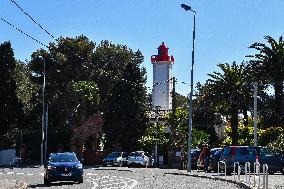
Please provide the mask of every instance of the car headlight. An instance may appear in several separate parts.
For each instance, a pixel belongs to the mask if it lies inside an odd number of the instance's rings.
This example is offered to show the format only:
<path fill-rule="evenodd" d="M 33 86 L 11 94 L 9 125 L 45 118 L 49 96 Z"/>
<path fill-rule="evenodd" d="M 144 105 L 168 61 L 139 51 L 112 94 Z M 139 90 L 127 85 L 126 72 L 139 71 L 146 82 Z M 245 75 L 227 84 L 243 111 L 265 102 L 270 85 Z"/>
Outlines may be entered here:
<path fill-rule="evenodd" d="M 78 169 L 82 169 L 82 165 L 79 165 L 75 167 Z"/>
<path fill-rule="evenodd" d="M 55 170 L 57 168 L 54 166 L 47 166 L 47 169 L 50 170 Z"/>

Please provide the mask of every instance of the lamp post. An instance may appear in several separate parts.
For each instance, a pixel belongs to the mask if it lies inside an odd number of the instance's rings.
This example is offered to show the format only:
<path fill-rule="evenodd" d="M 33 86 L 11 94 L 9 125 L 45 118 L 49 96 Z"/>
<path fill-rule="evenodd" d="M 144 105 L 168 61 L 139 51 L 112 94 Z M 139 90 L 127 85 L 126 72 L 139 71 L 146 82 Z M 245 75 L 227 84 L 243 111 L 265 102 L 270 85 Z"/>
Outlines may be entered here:
<path fill-rule="evenodd" d="M 42 134 L 41 151 L 41 165 L 43 165 L 46 160 L 47 150 L 47 108 L 45 104 L 45 96 L 46 78 L 46 62 L 44 57 L 40 56 L 38 57 L 42 59 L 43 59 L 43 92 L 42 90 L 43 95 L 42 104 L 43 102 L 42 117 Z"/>
<path fill-rule="evenodd" d="M 191 74 L 191 83 L 190 87 L 191 87 L 189 103 L 189 123 L 188 140 L 188 155 L 187 168 L 187 172 L 191 172 L 191 153 L 192 135 L 192 107 L 193 85 L 193 78 L 194 60 L 194 56 L 195 38 L 195 22 L 196 12 L 193 10 L 192 10 L 190 6 L 185 4 L 181 4 L 181 7 L 187 11 L 189 11 L 193 12 L 194 17 L 193 22 L 193 39 L 192 56 Z"/>

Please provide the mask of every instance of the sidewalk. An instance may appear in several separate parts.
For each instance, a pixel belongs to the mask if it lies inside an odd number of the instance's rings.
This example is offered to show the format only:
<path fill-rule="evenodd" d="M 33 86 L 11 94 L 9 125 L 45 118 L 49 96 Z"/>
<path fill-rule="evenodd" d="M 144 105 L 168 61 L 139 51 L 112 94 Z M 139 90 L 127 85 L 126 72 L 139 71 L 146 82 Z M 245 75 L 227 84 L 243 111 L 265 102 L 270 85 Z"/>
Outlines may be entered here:
<path fill-rule="evenodd" d="M 27 187 L 27 183 L 23 182 L 21 182 L 14 180 L 0 179 L 0 189 L 26 189 Z"/>

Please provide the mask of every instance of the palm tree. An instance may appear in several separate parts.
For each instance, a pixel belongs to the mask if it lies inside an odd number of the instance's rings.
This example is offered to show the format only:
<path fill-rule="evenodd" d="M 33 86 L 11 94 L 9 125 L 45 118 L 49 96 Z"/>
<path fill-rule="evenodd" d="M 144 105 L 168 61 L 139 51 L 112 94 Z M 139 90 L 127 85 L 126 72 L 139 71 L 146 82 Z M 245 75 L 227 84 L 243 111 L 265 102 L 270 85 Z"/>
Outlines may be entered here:
<path fill-rule="evenodd" d="M 238 115 L 239 113 L 247 102 L 245 95 L 251 92 L 251 88 L 245 77 L 245 68 L 244 63 L 238 65 L 234 61 L 232 65 L 230 65 L 227 63 L 218 65 L 221 69 L 223 73 L 213 72 L 213 74 L 208 74 L 211 78 L 207 80 L 204 86 L 204 92 L 205 98 L 208 98 L 208 101 L 211 101 L 211 107 L 214 107 L 216 111 L 224 115 L 229 115 L 231 125 L 232 129 L 232 145 L 238 145 L 238 135 L 237 131 L 238 127 Z"/>
<path fill-rule="evenodd" d="M 269 46 L 262 43 L 255 42 L 249 47 L 258 50 L 258 54 L 251 55 L 248 57 L 252 57 L 256 59 L 250 61 L 254 71 L 255 79 L 265 84 L 272 84 L 274 88 L 275 94 L 275 98 L 274 103 L 276 119 L 275 118 L 276 123 L 284 125 L 284 96 L 283 92 L 284 72 L 284 43 L 283 38 L 281 35 L 278 42 L 270 36 L 265 36 L 266 41 L 268 42 Z"/>

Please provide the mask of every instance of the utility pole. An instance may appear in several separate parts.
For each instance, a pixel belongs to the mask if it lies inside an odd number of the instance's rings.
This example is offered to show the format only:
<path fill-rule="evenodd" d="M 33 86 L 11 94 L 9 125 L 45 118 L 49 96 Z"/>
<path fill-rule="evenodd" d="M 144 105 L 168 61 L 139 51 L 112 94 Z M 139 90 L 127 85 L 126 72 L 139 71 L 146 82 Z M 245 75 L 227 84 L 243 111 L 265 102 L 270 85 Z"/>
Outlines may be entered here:
<path fill-rule="evenodd" d="M 156 110 L 156 134 L 155 149 L 155 153 L 156 159 L 155 157 L 156 165 L 158 168 L 159 166 L 159 159 L 158 150 L 158 146 L 159 130 L 159 110 L 160 106 L 155 106 Z"/>
<path fill-rule="evenodd" d="M 258 88 L 257 86 L 257 82 L 255 82 L 254 85 L 254 146 L 257 146 L 258 144 L 257 135 L 258 131 L 257 124 L 257 92 Z"/>

